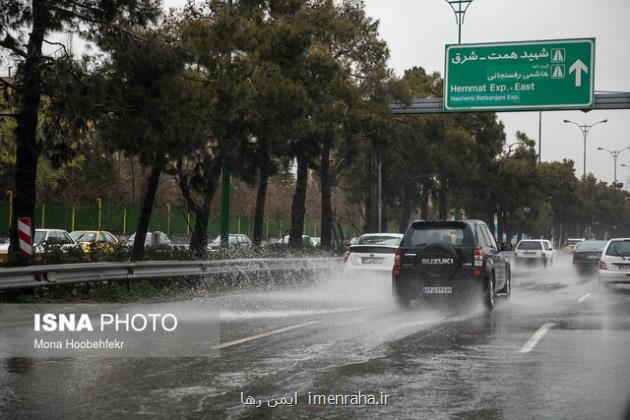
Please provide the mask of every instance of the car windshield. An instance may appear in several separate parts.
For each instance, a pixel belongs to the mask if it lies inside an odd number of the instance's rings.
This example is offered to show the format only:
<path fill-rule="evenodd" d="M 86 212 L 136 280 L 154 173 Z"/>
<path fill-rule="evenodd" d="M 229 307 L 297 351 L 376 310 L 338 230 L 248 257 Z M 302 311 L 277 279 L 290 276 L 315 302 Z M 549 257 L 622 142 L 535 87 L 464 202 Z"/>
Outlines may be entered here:
<path fill-rule="evenodd" d="M 35 231 L 34 242 L 33 240 L 34 245 L 36 245 L 40 244 L 44 241 L 45 237 L 45 232 L 43 231 Z"/>
<path fill-rule="evenodd" d="M 230 234 L 228 237 L 228 241 L 229 243 L 233 243 L 237 242 L 238 238 L 237 235 L 233 234 Z M 221 241 L 221 237 L 222 236 L 218 235 L 210 242 L 213 244 L 219 244 Z"/>
<path fill-rule="evenodd" d="M 397 246 L 401 243 L 401 238 L 397 237 L 389 236 L 366 236 L 360 238 L 358 244 L 361 245 L 386 245 Z"/>
<path fill-rule="evenodd" d="M 625 240 L 621 241 L 612 241 L 607 250 L 605 255 L 611 256 L 626 257 L 630 257 L 630 240 Z"/>
<path fill-rule="evenodd" d="M 95 242 L 96 240 L 96 233 L 94 232 L 74 232 L 70 235 L 75 241 L 80 242 Z"/>
<path fill-rule="evenodd" d="M 148 246 L 152 244 L 152 233 L 148 232 L 146 235 L 145 242 L 145 246 Z M 127 239 L 127 243 L 131 243 L 130 244 L 134 243 L 136 234 L 134 233 Z"/>
<path fill-rule="evenodd" d="M 542 245 L 540 241 L 521 241 L 517 247 L 517 250 L 540 250 L 542 249 Z"/>
<path fill-rule="evenodd" d="M 576 245 L 575 251 L 576 253 L 583 252 L 602 252 L 607 244 L 607 241 L 583 241 Z"/>

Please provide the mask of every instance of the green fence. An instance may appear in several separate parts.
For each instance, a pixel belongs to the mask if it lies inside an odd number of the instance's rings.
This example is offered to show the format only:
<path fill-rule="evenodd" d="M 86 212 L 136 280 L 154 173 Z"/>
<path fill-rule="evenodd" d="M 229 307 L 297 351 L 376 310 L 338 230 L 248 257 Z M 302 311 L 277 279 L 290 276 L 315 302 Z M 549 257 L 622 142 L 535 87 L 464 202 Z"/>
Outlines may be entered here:
<path fill-rule="evenodd" d="M 33 223 L 36 228 L 60 228 L 68 231 L 79 230 L 96 230 L 99 226 L 99 209 L 95 207 L 70 207 L 53 203 L 40 203 L 36 207 Z M 173 207 L 153 211 L 148 230 L 160 230 L 168 234 L 189 235 L 194 223 L 194 215 L 189 213 L 184 209 Z M 119 205 L 115 206 L 103 204 L 100 213 L 100 229 L 119 234 L 129 234 L 133 232 L 137 224 L 140 212 L 139 208 Z M 263 230 L 263 238 L 277 238 L 288 234 L 290 226 L 289 221 L 278 218 L 265 218 Z M 250 216 L 232 215 L 230 219 L 230 233 L 245 233 L 251 237 L 253 232 L 253 220 Z M 9 201 L 0 201 L 0 234 L 8 234 L 9 224 Z M 319 236 L 319 221 L 305 220 L 304 234 L 312 236 Z M 219 216 L 211 217 L 208 228 L 208 236 L 213 237 L 219 235 L 220 229 Z M 347 239 L 351 232 L 349 228 L 345 228 L 344 234 Z"/>

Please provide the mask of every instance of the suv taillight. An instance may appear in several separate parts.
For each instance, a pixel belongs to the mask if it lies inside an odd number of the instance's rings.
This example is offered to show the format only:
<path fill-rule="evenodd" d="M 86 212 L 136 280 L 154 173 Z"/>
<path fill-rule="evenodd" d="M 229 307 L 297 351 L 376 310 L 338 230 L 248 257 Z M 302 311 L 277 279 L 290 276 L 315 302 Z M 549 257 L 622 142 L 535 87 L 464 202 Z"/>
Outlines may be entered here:
<path fill-rule="evenodd" d="M 483 262 L 484 254 L 482 249 L 480 248 L 474 248 L 473 251 L 473 266 L 477 268 L 479 268 L 483 267 Z"/>
<path fill-rule="evenodd" d="M 599 269 L 602 270 L 607 270 L 607 265 L 605 261 L 601 260 L 599 262 Z"/>
<path fill-rule="evenodd" d="M 343 262 L 346 263 L 350 255 L 350 251 L 346 251 L 343 256 Z"/>
<path fill-rule="evenodd" d="M 397 248 L 395 253 L 393 271 L 393 275 L 397 276 L 400 275 L 401 259 L 401 252 L 400 248 Z"/>

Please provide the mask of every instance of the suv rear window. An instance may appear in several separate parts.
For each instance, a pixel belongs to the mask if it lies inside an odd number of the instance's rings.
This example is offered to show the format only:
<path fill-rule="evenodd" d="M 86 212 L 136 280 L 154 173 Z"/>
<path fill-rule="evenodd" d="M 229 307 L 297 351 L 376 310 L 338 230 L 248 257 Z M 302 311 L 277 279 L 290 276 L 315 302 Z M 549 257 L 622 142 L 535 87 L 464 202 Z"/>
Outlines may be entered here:
<path fill-rule="evenodd" d="M 541 250 L 542 246 L 541 242 L 537 241 L 521 241 L 517 247 L 518 250 Z"/>
<path fill-rule="evenodd" d="M 457 223 L 443 225 L 428 223 L 416 223 L 411 226 L 410 231 L 405 235 L 404 246 L 420 246 L 439 241 L 447 242 L 453 246 L 468 246 L 470 241 L 466 239 L 465 230 L 465 225 Z"/>
<path fill-rule="evenodd" d="M 615 241 L 611 242 L 606 252 L 606 255 L 611 256 L 626 257 L 630 257 L 630 240 L 626 240 L 624 241 Z"/>

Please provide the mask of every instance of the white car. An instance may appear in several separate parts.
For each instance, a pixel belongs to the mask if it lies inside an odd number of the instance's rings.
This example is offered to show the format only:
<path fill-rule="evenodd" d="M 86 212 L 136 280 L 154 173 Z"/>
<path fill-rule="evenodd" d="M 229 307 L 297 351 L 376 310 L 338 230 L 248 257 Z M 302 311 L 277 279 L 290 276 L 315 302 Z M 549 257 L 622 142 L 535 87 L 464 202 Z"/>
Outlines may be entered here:
<path fill-rule="evenodd" d="M 344 271 L 371 271 L 391 273 L 394 263 L 395 253 L 404 235 L 396 233 L 375 233 L 373 234 L 365 234 L 358 238 L 357 243 L 351 246 L 344 256 Z"/>
<path fill-rule="evenodd" d="M 228 245 L 230 248 L 245 247 L 252 247 L 252 242 L 248 236 L 244 234 L 228 234 Z M 208 243 L 207 248 L 208 250 L 216 252 L 220 250 L 221 246 L 221 236 L 219 235 L 212 240 L 212 241 Z"/>
<path fill-rule="evenodd" d="M 600 284 L 611 284 L 615 283 L 626 284 L 630 284 L 630 238 L 614 238 L 609 240 L 601 256 L 599 264 L 599 278 Z"/>
<path fill-rule="evenodd" d="M 550 241 L 539 239 L 528 239 L 526 240 L 521 240 L 516 247 L 514 253 L 514 260 L 515 264 L 527 262 L 535 263 L 536 262 L 542 263 L 546 267 L 553 263 L 553 247 Z"/>
<path fill-rule="evenodd" d="M 76 241 L 74 240 L 66 230 L 60 229 L 35 229 L 33 241 L 34 254 L 43 254 L 46 248 L 48 249 L 58 247 L 65 252 L 73 248 L 80 248 Z M 8 241 L 4 244 L 0 245 L 0 261 L 6 259 L 8 253 L 9 243 Z"/>
<path fill-rule="evenodd" d="M 310 236 L 306 235 L 302 235 L 302 241 L 310 244 L 313 244 L 312 238 Z M 284 244 L 288 244 L 289 243 L 290 235 L 285 235 L 280 241 L 280 243 Z"/>
<path fill-rule="evenodd" d="M 172 242 L 164 232 L 158 231 L 148 232 L 147 231 L 145 239 L 145 248 L 150 246 L 155 247 L 159 246 L 168 247 L 172 247 Z M 125 246 L 130 247 L 134 246 L 135 238 L 135 233 L 131 234 L 125 242 Z"/>

